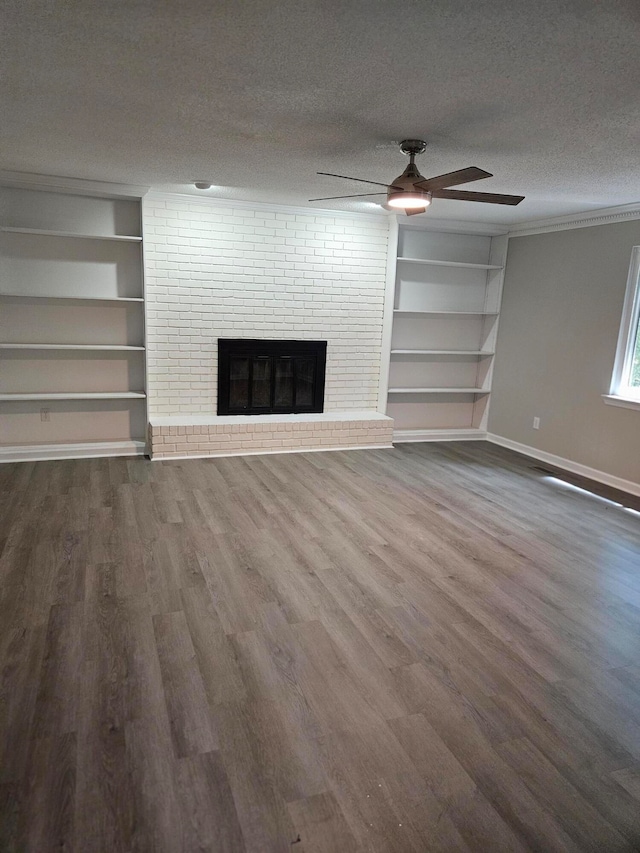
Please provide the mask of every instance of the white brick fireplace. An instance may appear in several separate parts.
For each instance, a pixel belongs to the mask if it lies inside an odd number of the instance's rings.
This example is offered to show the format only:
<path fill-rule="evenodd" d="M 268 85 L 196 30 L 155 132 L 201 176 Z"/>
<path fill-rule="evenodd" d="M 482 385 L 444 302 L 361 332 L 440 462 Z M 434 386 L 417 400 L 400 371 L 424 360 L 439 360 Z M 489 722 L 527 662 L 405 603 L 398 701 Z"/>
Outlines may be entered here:
<path fill-rule="evenodd" d="M 391 445 L 392 421 L 376 411 L 378 401 L 388 240 L 388 220 L 382 216 L 352 215 L 228 203 L 192 197 L 151 193 L 143 202 L 147 317 L 147 356 L 150 439 L 153 457 L 215 455 L 252 452 Z M 285 415 L 218 417 L 216 410 L 217 386 L 217 343 L 219 338 L 327 340 L 327 356 L 324 413 L 320 415 Z"/>

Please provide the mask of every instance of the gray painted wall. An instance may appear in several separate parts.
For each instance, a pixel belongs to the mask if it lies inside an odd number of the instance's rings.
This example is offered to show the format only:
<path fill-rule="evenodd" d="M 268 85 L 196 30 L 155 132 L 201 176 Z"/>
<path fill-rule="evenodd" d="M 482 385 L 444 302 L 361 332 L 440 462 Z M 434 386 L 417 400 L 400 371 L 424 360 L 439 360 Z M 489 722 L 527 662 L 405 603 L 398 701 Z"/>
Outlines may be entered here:
<path fill-rule="evenodd" d="M 600 396 L 609 390 L 632 247 L 640 244 L 640 221 L 635 221 L 512 238 L 509 242 L 489 423 L 489 432 L 640 484 L 640 412 L 606 405 Z M 532 428 L 534 415 L 542 419 L 538 431 Z"/>

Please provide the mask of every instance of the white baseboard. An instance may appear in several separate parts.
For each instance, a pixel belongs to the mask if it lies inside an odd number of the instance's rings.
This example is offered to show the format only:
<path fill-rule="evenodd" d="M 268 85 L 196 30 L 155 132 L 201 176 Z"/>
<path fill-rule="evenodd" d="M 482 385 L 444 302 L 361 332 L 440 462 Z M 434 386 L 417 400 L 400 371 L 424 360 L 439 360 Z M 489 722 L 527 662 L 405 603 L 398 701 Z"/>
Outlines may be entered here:
<path fill-rule="evenodd" d="M 486 440 L 548 464 L 552 466 L 603 484 L 635 496 L 640 496 L 640 484 L 608 474 L 565 458 L 528 446 L 504 437 L 489 433 L 486 436 Z"/>
<path fill-rule="evenodd" d="M 73 444 L 9 446 L 0 447 L 0 463 L 34 461 L 46 461 L 64 459 L 95 458 L 119 456 L 136 456 L 145 454 L 145 443 L 141 441 L 121 441 L 119 442 L 81 442 Z"/>
<path fill-rule="evenodd" d="M 459 429 L 427 429 L 405 430 L 394 430 L 393 435 L 393 443 L 441 441 L 480 440 L 486 440 L 487 435 L 486 431 L 472 428 L 461 428 Z"/>
<path fill-rule="evenodd" d="M 200 453 L 189 455 L 179 455 L 175 454 L 160 455 L 156 454 L 151 457 L 152 461 L 161 462 L 167 461 L 224 458 L 243 456 L 277 455 L 295 453 L 309 453 L 342 451 L 393 449 L 393 445 L 377 444 L 373 445 L 336 447 L 310 447 L 267 449 L 231 451 L 214 451 L 207 453 Z"/>

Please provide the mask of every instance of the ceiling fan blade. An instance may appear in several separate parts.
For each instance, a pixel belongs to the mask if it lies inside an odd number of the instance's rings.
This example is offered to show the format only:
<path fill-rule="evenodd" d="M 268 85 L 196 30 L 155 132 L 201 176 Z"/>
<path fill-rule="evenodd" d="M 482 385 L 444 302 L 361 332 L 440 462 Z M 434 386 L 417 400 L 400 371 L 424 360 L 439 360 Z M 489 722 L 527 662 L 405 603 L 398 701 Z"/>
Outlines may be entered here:
<path fill-rule="evenodd" d="M 524 198 L 524 196 L 519 196 L 491 193 L 484 193 L 469 191 L 460 191 L 445 189 L 433 191 L 433 197 L 456 200 L 480 202 L 492 204 L 518 205 Z"/>
<path fill-rule="evenodd" d="M 410 216 L 423 213 L 426 211 L 426 207 L 422 207 L 424 208 L 420 208 L 406 209 L 405 212 L 407 216 Z"/>
<path fill-rule="evenodd" d="M 492 174 L 476 167 L 469 167 L 464 169 L 455 171 L 431 178 L 424 179 L 414 184 L 417 187 L 426 190 L 431 191 L 492 177 Z"/>
<path fill-rule="evenodd" d="M 328 197 L 309 199 L 310 203 L 312 201 L 328 200 L 337 199 L 342 199 L 355 198 L 369 196 L 379 196 L 385 194 L 381 192 L 376 193 L 366 193 L 351 195 L 332 197 Z"/>
<path fill-rule="evenodd" d="M 321 175 L 330 176 L 348 180 L 362 182 L 376 185 L 381 186 L 388 188 L 393 185 L 390 185 L 378 182 L 346 176 L 339 175 L 331 173 L 319 172 L 315 174 Z M 394 187 L 397 189 L 402 189 L 402 187 Z"/>

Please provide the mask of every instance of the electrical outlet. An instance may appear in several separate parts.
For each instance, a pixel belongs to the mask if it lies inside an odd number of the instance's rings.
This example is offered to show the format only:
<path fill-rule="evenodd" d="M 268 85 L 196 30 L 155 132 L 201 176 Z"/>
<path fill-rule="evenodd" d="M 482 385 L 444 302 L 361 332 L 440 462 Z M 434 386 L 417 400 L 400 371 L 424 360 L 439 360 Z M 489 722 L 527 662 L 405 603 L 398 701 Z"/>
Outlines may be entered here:
<path fill-rule="evenodd" d="M 49 422 L 50 420 L 50 410 L 46 408 L 41 408 L 40 411 L 41 421 L 44 422 Z"/>
<path fill-rule="evenodd" d="M 536 417 L 533 418 L 533 429 L 539 430 L 540 426 L 540 418 L 536 416 Z"/>

